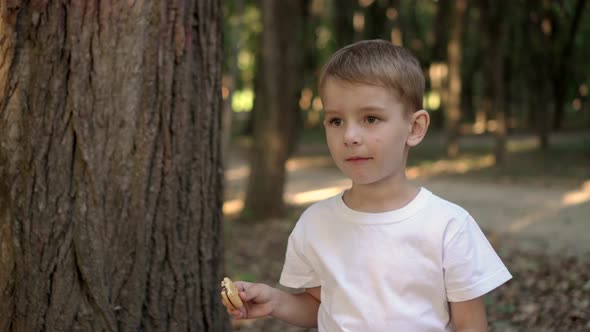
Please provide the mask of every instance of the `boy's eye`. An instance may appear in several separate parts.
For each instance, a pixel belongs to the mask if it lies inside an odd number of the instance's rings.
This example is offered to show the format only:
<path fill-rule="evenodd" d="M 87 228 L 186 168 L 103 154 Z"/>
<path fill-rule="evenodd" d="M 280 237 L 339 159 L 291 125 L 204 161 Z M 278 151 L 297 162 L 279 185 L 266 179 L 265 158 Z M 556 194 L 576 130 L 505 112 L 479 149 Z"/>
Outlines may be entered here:
<path fill-rule="evenodd" d="M 329 121 L 330 124 L 336 126 L 340 126 L 342 124 L 342 120 L 337 118 L 334 118 Z"/>
<path fill-rule="evenodd" d="M 367 123 L 373 124 L 371 123 L 376 123 L 378 119 L 374 116 L 368 116 L 366 119 Z"/>

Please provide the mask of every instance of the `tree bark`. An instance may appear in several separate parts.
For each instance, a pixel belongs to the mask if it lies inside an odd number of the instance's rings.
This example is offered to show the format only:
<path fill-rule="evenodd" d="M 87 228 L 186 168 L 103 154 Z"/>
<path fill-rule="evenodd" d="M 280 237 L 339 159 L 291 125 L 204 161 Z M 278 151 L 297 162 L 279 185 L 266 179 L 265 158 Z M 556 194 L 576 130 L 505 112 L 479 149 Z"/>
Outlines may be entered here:
<path fill-rule="evenodd" d="M 0 331 L 224 331 L 227 323 L 218 292 L 222 269 L 221 210 L 222 203 L 221 130 L 221 11 L 218 1 L 78 1 L 0 1 L 0 157 Z"/>
<path fill-rule="evenodd" d="M 460 135 L 460 130 L 461 110 L 460 106 L 461 100 L 461 89 L 462 85 L 461 74 L 462 48 L 463 23 L 467 5 L 467 0 L 458 0 L 454 3 L 453 10 L 453 18 L 451 31 L 447 48 L 448 56 L 449 79 L 448 82 L 448 93 L 445 110 L 445 127 L 447 139 L 446 142 L 446 149 L 448 157 L 457 157 L 459 150 L 458 143 Z"/>
<path fill-rule="evenodd" d="M 303 53 L 301 49 L 303 25 L 303 2 L 299 0 L 291 0 L 279 2 L 272 0 L 263 0 L 262 5 L 263 28 L 260 59 L 255 101 L 254 124 L 254 141 L 251 154 L 250 172 L 243 214 L 244 219 L 260 221 L 284 215 L 283 195 L 286 176 L 285 165 L 295 146 L 296 136 L 301 123 L 298 101 L 303 82 Z"/>

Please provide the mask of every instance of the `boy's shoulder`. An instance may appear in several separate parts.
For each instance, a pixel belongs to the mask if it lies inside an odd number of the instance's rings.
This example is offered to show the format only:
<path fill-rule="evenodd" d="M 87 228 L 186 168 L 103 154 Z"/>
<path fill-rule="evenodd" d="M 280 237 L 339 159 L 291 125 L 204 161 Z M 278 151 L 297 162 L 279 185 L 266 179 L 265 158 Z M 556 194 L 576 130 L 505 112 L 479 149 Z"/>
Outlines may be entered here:
<path fill-rule="evenodd" d="M 300 218 L 301 219 L 313 218 L 326 213 L 333 213 L 337 205 L 337 200 L 342 198 L 343 191 L 335 195 L 321 200 L 314 203 L 305 209 Z"/>
<path fill-rule="evenodd" d="M 442 197 L 434 193 L 431 193 L 431 197 L 429 203 L 426 207 L 429 211 L 440 214 L 442 216 L 453 216 L 459 218 L 463 218 L 470 214 L 469 212 L 461 206 Z"/>
<path fill-rule="evenodd" d="M 466 209 L 455 203 L 447 200 L 433 193 L 425 210 L 424 220 L 427 224 L 427 227 L 439 230 L 438 234 L 444 239 L 448 239 L 452 238 L 467 224 L 469 224 L 469 220 L 474 220 Z"/>
<path fill-rule="evenodd" d="M 342 192 L 334 196 L 318 201 L 307 207 L 299 217 L 291 234 L 301 234 L 309 232 L 320 224 L 327 224 L 325 223 L 318 223 L 318 221 L 331 219 L 329 217 L 335 215 L 336 200 L 341 198 Z M 334 223 L 326 223 L 330 225 Z"/>

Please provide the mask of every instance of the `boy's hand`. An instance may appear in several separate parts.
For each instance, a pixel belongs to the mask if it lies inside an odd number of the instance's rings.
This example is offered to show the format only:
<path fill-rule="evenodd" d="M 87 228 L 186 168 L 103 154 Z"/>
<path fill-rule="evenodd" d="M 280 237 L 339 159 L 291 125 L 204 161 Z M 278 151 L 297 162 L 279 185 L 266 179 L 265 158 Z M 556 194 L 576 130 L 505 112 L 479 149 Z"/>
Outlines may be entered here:
<path fill-rule="evenodd" d="M 275 293 L 273 288 L 265 284 L 259 283 L 254 283 L 239 281 L 234 283 L 238 287 L 240 297 L 244 303 L 244 306 L 238 310 L 227 310 L 236 319 L 247 319 L 262 317 L 272 314 L 276 300 L 272 297 Z"/>
<path fill-rule="evenodd" d="M 321 293 L 321 287 L 316 287 L 298 294 L 294 294 L 288 293 L 261 283 L 254 283 L 239 281 L 234 283 L 238 290 L 238 294 L 244 305 L 238 310 L 228 310 L 228 313 L 232 315 L 235 319 L 250 319 L 268 316 L 272 316 L 293 325 L 304 327 L 317 327 L 317 315 L 320 302 L 319 298 Z"/>

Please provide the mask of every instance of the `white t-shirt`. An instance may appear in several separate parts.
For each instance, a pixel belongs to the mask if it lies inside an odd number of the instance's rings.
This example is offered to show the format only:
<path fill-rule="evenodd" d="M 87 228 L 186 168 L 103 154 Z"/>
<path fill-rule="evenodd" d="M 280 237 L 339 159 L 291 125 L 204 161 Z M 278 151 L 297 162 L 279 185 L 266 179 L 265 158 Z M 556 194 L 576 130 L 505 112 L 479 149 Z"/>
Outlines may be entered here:
<path fill-rule="evenodd" d="M 448 302 L 465 301 L 481 296 L 502 284 L 512 277 L 474 220 L 464 209 L 433 194 L 422 187 L 417 196 L 407 205 L 397 210 L 383 213 L 365 213 L 350 209 L 342 200 L 343 193 L 312 205 L 301 216 L 290 236 L 280 283 L 287 287 L 300 288 L 322 287 L 318 319 L 319 331 L 387 332 L 396 331 L 451 331 Z"/>

